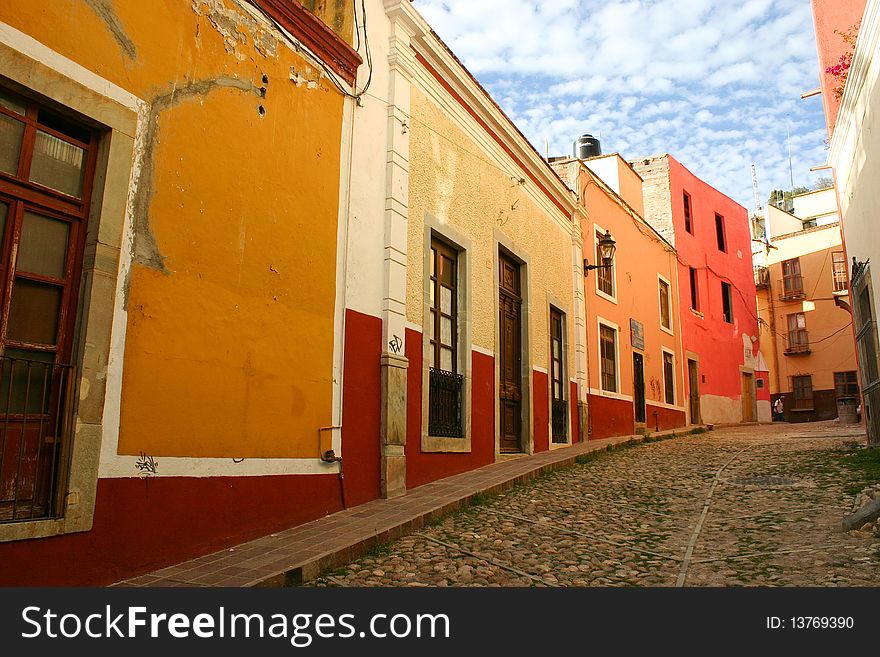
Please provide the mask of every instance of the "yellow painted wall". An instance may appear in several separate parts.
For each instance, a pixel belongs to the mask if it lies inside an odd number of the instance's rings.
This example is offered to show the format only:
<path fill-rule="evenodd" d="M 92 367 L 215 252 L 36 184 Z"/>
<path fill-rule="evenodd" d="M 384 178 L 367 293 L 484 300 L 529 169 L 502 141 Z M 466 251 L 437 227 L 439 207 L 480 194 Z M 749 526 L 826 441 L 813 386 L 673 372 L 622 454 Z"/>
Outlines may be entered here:
<path fill-rule="evenodd" d="M 418 87 L 413 87 L 411 97 L 412 125 L 410 147 L 410 173 L 408 246 L 410 263 L 421 263 L 424 251 L 424 217 L 427 212 L 472 239 L 472 291 L 473 345 L 495 352 L 497 275 L 493 269 L 497 248 L 493 231 L 499 230 L 529 256 L 528 281 L 531 289 L 529 329 L 532 365 L 547 369 L 549 362 L 549 309 L 547 291 L 569 307 L 569 343 L 573 344 L 572 270 L 571 266 L 572 238 L 567 228 L 554 221 L 505 170 L 491 163 L 485 151 L 451 120 Z M 418 264 L 407 268 L 407 320 L 419 325 L 423 324 L 423 270 Z M 569 373 L 574 371 L 573 348 L 569 348 Z"/>
<path fill-rule="evenodd" d="M 128 310 L 119 453 L 198 457 L 308 457 L 318 455 L 317 428 L 331 424 L 332 372 L 342 96 L 304 59 L 261 27 L 235 0 L 157 0 L 146 5 L 138 0 L 3 0 L 0 19 L 148 102 L 152 110 L 147 122 L 147 152 L 136 203 L 135 257 L 127 290 Z"/>

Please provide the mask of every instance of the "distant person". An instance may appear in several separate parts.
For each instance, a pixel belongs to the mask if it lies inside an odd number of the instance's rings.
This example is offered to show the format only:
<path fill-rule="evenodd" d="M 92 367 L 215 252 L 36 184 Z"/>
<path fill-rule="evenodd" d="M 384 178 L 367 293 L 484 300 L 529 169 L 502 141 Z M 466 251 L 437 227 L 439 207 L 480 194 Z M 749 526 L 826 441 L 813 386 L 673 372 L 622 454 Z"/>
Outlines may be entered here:
<path fill-rule="evenodd" d="M 774 403 L 773 408 L 774 414 L 773 421 L 784 421 L 784 398 L 780 396 Z"/>

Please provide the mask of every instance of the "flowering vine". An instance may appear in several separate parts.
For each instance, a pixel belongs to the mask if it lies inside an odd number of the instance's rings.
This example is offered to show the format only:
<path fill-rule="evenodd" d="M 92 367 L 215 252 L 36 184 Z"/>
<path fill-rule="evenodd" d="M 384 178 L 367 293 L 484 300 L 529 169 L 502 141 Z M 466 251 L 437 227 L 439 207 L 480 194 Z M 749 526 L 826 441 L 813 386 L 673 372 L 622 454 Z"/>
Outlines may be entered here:
<path fill-rule="evenodd" d="M 840 57 L 837 64 L 826 68 L 825 72 L 833 76 L 837 84 L 833 89 L 835 96 L 838 100 L 843 96 L 845 84 L 847 79 L 849 70 L 852 64 L 853 53 L 861 21 L 860 21 L 845 32 L 837 30 L 833 31 L 842 37 L 843 41 L 850 47 Z"/>

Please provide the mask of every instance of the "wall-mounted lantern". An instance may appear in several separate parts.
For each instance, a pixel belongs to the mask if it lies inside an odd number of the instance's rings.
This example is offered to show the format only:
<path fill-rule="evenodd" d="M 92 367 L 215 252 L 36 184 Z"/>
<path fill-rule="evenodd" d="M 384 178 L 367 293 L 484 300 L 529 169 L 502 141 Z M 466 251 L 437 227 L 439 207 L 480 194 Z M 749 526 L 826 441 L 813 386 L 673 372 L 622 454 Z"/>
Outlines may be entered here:
<path fill-rule="evenodd" d="M 613 266 L 613 259 L 616 252 L 616 243 L 609 231 L 607 229 L 605 235 L 598 241 L 598 250 L 602 260 L 602 264 L 589 265 L 588 259 L 584 258 L 584 275 L 587 276 L 589 271 L 596 269 L 606 269 Z"/>

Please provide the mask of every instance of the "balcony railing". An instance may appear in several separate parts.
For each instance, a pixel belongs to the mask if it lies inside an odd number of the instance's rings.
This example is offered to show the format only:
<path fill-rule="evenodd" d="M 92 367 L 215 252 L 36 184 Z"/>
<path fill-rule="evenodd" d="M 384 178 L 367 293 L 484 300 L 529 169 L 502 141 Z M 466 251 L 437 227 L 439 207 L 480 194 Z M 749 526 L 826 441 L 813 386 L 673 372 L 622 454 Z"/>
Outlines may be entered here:
<path fill-rule="evenodd" d="M 552 417 L 551 419 L 553 444 L 562 444 L 567 442 L 567 404 L 566 400 L 560 400 L 554 399 L 552 402 Z"/>
<path fill-rule="evenodd" d="M 808 331 L 801 329 L 788 332 L 788 342 L 785 349 L 785 355 L 803 354 L 811 353 Z"/>
<path fill-rule="evenodd" d="M 770 287 L 770 273 L 767 267 L 756 267 L 754 271 L 755 277 L 755 284 L 757 289 L 765 289 Z"/>
<path fill-rule="evenodd" d="M 65 489 L 67 459 L 71 441 L 73 421 L 75 367 L 67 365 L 59 365 L 43 360 L 30 360 L 0 356 L 0 524 L 28 520 L 57 518 L 63 514 L 63 497 L 58 493 Z"/>
<path fill-rule="evenodd" d="M 431 368 L 429 374 L 429 435 L 433 437 L 442 437 L 459 438 L 463 437 L 462 406 L 464 379 L 462 375 Z"/>
<path fill-rule="evenodd" d="M 780 289 L 779 297 L 782 301 L 801 299 L 805 297 L 805 281 L 803 277 L 799 275 L 785 277 L 779 281 Z"/>

